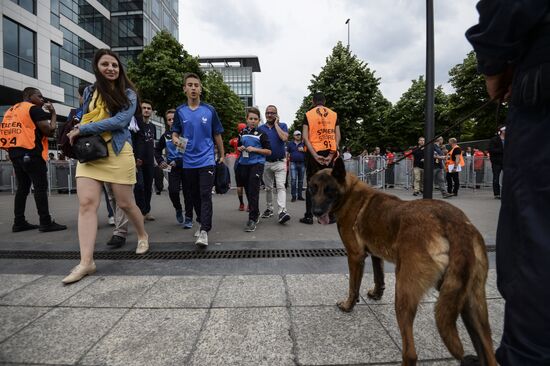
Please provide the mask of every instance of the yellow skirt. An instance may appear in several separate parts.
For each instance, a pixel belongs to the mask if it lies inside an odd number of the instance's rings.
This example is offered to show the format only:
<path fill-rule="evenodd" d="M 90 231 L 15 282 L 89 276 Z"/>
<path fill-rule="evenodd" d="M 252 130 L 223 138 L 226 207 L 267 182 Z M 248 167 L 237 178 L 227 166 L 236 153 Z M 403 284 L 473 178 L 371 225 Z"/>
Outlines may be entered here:
<path fill-rule="evenodd" d="M 132 147 L 127 141 L 118 155 L 115 154 L 111 142 L 107 143 L 109 153 L 108 157 L 85 163 L 78 163 L 76 170 L 76 178 L 85 177 L 104 182 L 119 184 L 125 184 L 132 185 L 136 183 L 136 172 L 135 161 Z"/>

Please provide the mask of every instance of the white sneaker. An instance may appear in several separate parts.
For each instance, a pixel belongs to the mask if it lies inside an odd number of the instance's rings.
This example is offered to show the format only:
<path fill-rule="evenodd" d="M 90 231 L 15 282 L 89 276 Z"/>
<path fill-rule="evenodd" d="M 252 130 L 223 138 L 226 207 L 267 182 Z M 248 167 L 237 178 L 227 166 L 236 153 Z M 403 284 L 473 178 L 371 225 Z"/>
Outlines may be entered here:
<path fill-rule="evenodd" d="M 199 246 L 206 247 L 208 246 L 208 234 L 206 231 L 202 230 L 201 230 L 199 235 L 196 241 L 195 240 L 195 244 Z"/>
<path fill-rule="evenodd" d="M 200 226 L 194 234 L 194 237 L 198 238 L 200 235 L 201 231 Z"/>
<path fill-rule="evenodd" d="M 113 216 L 109 217 L 108 218 L 108 223 L 109 225 L 114 226 L 115 224 L 115 220 Z"/>

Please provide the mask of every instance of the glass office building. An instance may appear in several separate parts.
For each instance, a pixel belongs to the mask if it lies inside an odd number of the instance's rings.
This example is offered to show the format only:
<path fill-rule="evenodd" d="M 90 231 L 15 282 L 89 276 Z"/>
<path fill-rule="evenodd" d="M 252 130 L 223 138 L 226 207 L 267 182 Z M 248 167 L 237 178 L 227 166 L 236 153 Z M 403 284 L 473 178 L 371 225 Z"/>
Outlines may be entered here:
<path fill-rule="evenodd" d="M 56 108 L 60 116 L 68 114 L 70 108 L 78 106 L 78 88 L 80 84 L 94 82 L 92 66 L 93 54 L 100 48 L 110 48 L 119 54 L 123 63 L 136 57 L 151 40 L 154 35 L 162 29 L 166 29 L 178 39 L 178 0 L 145 0 L 139 1 L 119 0 L 2 0 L 0 7 L 0 88 L 0 119 L 6 108 L 20 101 L 22 89 L 31 86 L 39 88 L 45 97 L 57 103 Z"/>
<path fill-rule="evenodd" d="M 218 57 L 200 57 L 199 62 L 203 71 L 216 70 L 222 74 L 224 81 L 240 98 L 246 107 L 250 107 L 255 105 L 254 81 L 254 72 L 261 72 L 258 56 L 238 56 L 224 57 L 220 56 Z"/>

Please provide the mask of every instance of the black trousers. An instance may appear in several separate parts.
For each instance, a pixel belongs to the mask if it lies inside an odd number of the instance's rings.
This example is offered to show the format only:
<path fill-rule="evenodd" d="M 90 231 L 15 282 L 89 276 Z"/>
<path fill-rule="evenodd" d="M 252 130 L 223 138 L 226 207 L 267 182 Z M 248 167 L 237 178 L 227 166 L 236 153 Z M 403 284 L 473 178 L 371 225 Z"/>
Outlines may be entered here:
<path fill-rule="evenodd" d="M 192 219 L 193 217 L 193 204 L 191 196 L 188 188 L 185 183 L 186 178 L 182 167 L 172 167 L 168 175 L 169 186 L 168 187 L 169 196 L 175 210 L 178 211 L 182 210 L 182 207 L 180 199 L 180 192 L 183 191 L 184 202 L 185 210 L 185 217 Z"/>
<path fill-rule="evenodd" d="M 159 167 L 155 165 L 154 175 L 154 179 L 155 191 L 158 193 L 163 191 L 164 187 L 164 174 L 163 170 Z"/>
<path fill-rule="evenodd" d="M 492 163 L 493 183 L 493 192 L 495 196 L 501 194 L 500 180 L 500 176 L 502 169 L 502 164 L 500 164 Z"/>
<path fill-rule="evenodd" d="M 134 194 L 136 203 L 143 215 L 148 214 L 151 210 L 152 185 L 154 178 L 154 168 L 155 168 L 153 164 L 144 164 L 137 168 L 137 175 L 136 179 L 137 181 L 134 187 Z"/>
<path fill-rule="evenodd" d="M 212 188 L 214 184 L 214 178 L 215 166 L 206 166 L 208 167 L 196 168 L 184 168 L 182 173 L 186 176 L 185 185 L 191 196 L 194 209 L 197 215 L 197 220 L 201 225 L 201 229 L 207 232 L 211 231 L 212 223 L 213 208 L 212 201 Z"/>
<path fill-rule="evenodd" d="M 447 172 L 446 174 L 447 188 L 447 192 L 457 194 L 459 189 L 459 173 L 457 172 Z"/>
<path fill-rule="evenodd" d="M 311 195 L 309 191 L 309 181 L 314 174 L 323 169 L 328 168 L 333 168 L 333 160 L 329 166 L 322 165 L 317 162 L 310 154 L 305 154 L 306 170 L 306 178 L 307 182 L 306 197 L 306 211 L 304 217 L 313 218 L 312 209 Z M 327 155 L 328 157 L 328 152 Z"/>
<path fill-rule="evenodd" d="M 14 224 L 19 225 L 25 223 L 25 210 L 27 197 L 30 193 L 31 183 L 34 188 L 34 198 L 40 221 L 40 225 L 47 225 L 51 223 L 51 217 L 49 213 L 48 200 L 47 194 L 48 188 L 47 169 L 46 162 L 39 156 L 29 156 L 31 161 L 25 162 L 23 157 L 11 158 L 17 181 L 17 188 L 14 205 Z"/>
<path fill-rule="evenodd" d="M 497 359 L 501 366 L 518 365 L 528 365 L 535 366 L 550 365 L 550 224 L 550 143 L 550 109 L 546 103 L 544 107 L 521 108 L 515 107 L 510 108 L 506 133 L 506 149 L 504 155 L 504 170 L 501 207 L 497 230 L 496 245 L 497 286 L 505 301 L 504 330 L 500 346 L 496 352 Z M 537 153 L 533 155 L 533 147 L 537 148 Z"/>
<path fill-rule="evenodd" d="M 259 216 L 259 194 L 260 192 L 261 178 L 263 174 L 264 166 L 263 164 L 244 165 L 240 164 L 238 170 L 240 177 L 240 181 L 245 183 L 244 187 L 248 203 L 249 209 L 249 220 L 257 221 Z"/>

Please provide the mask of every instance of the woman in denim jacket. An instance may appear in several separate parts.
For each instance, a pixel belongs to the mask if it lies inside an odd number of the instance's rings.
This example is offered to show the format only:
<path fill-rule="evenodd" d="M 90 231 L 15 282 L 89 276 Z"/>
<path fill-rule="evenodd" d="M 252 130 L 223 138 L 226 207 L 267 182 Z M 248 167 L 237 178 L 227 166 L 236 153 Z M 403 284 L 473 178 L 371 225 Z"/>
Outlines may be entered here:
<path fill-rule="evenodd" d="M 79 202 L 78 230 L 81 255 L 81 261 L 62 282 L 66 284 L 78 281 L 87 275 L 94 273 L 96 269 L 93 257 L 97 232 L 97 211 L 100 203 L 103 183 L 110 183 L 117 205 L 123 210 L 136 228 L 138 239 L 136 253 L 142 254 L 148 251 L 148 236 L 145 230 L 143 217 L 133 198 L 132 188 L 136 181 L 135 163 L 128 126 L 136 110 L 137 98 L 135 88 L 126 75 L 117 55 L 110 50 L 100 49 L 95 53 L 93 65 L 96 83 L 84 90 L 83 117 L 79 124 L 67 134 L 72 144 L 79 135 L 100 135 L 107 143 L 109 153 L 108 157 L 78 164 L 76 169 L 77 191 Z"/>

